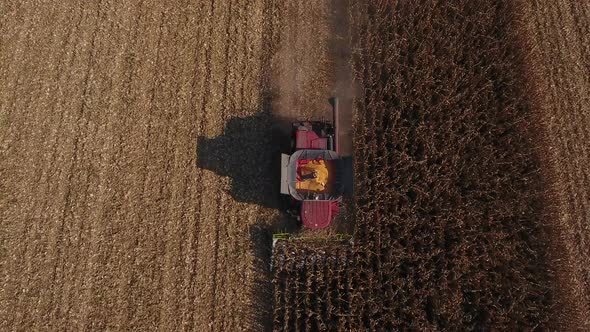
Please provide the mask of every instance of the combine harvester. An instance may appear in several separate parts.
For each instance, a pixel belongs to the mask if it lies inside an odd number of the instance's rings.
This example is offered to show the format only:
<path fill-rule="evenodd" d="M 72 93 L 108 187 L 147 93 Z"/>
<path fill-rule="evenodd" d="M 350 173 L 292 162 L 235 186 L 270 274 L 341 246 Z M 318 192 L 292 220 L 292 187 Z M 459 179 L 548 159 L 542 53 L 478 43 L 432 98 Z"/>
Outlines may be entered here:
<path fill-rule="evenodd" d="M 296 218 L 305 229 L 316 230 L 327 228 L 339 214 L 343 195 L 352 191 L 352 158 L 343 158 L 340 154 L 339 117 L 338 98 L 332 98 L 333 121 L 308 121 L 292 123 L 291 154 L 281 154 L 281 181 L 280 192 L 289 200 L 287 210 L 288 214 Z M 274 240 L 298 238 L 288 233 L 280 233 L 273 236 Z M 350 238 L 349 236 L 339 234 L 336 238 L 340 240 Z"/>

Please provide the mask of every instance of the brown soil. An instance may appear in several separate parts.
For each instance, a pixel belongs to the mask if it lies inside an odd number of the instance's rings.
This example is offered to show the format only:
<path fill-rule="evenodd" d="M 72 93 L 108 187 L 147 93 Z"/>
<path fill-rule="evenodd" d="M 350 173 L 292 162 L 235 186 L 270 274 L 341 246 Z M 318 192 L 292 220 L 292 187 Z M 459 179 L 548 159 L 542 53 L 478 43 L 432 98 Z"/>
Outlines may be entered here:
<path fill-rule="evenodd" d="M 353 329 L 408 327 L 426 328 L 530 327 L 546 324 L 551 307 L 558 309 L 558 327 L 589 329 L 590 187 L 588 137 L 590 87 L 588 25 L 590 7 L 583 1 L 522 5 L 522 30 L 531 37 L 529 79 L 545 136 L 541 149 L 531 150 L 530 136 L 518 125 L 533 112 L 518 88 L 498 97 L 488 82 L 513 87 L 521 83 L 505 24 L 510 20 L 505 8 L 492 1 L 460 2 L 436 9 L 431 2 L 370 5 L 356 0 L 349 9 L 340 1 L 268 0 L 164 3 L 152 0 L 130 3 L 104 0 L 91 3 L 79 1 L 2 1 L 0 7 L 0 330 L 205 330 L 228 331 L 269 329 L 272 322 L 269 232 L 293 228 L 277 210 L 277 176 L 273 160 L 286 142 L 285 128 L 293 118 L 320 118 L 329 116 L 329 96 L 354 97 L 359 114 L 355 117 L 360 186 L 357 217 L 362 231 L 355 236 L 354 250 L 340 247 L 328 255 L 329 245 L 281 247 L 285 274 L 275 280 L 275 323 L 277 328 L 299 326 Z M 552 250 L 566 254 L 551 256 L 559 284 L 554 303 L 545 260 L 545 237 L 538 223 L 543 212 L 556 223 L 550 228 Z M 541 150 L 543 173 L 552 186 L 546 195 L 556 203 L 543 210 L 537 207 L 542 194 L 535 154 Z M 363 90 L 351 86 L 348 60 L 351 51 L 356 55 L 354 76 Z M 468 83 L 437 91 L 433 80 Z M 449 37 L 456 44 L 430 52 L 433 39 L 446 47 Z M 489 114 L 488 110 L 508 109 L 507 113 Z M 300 270 L 302 258 L 312 270 Z M 349 40 L 351 27 L 358 32 Z M 293 303 L 300 306 L 287 314 Z"/>
<path fill-rule="evenodd" d="M 265 171 L 274 142 L 263 134 L 274 119 L 265 113 L 271 74 L 270 68 L 280 44 L 290 44 L 294 57 L 283 59 L 305 69 L 290 86 L 297 92 L 287 99 L 309 113 L 319 104 L 328 105 L 329 86 L 324 78 L 326 58 L 325 4 L 257 0 L 164 4 L 159 1 L 125 3 L 116 1 L 70 2 L 3 1 L 0 8 L 0 98 L 1 180 L 0 330 L 91 330 L 104 329 L 127 330 L 233 330 L 256 329 L 258 317 L 252 303 L 255 281 L 255 251 L 249 235 L 259 219 L 272 219 L 276 213 L 268 208 L 274 201 L 272 173 L 258 178 L 258 185 L 267 191 L 260 193 L 254 187 L 237 200 L 234 188 L 250 184 L 237 182 L 228 174 L 198 167 L 199 143 L 213 140 L 229 128 L 234 135 L 216 152 L 222 163 L 234 166 L 241 161 Z M 247 128 L 249 132 L 232 132 L 232 128 Z"/>
<path fill-rule="evenodd" d="M 271 298 L 261 298 L 260 287 L 269 287 L 268 264 L 269 232 L 294 228 L 277 210 L 278 187 L 274 161 L 286 140 L 284 128 L 294 118 L 321 118 L 330 116 L 328 98 L 343 88 L 342 78 L 334 73 L 346 62 L 334 63 L 334 48 L 346 53 L 346 46 L 331 38 L 333 2 L 255 0 L 165 4 L 151 0 L 129 4 L 107 0 L 92 4 L 80 2 L 2 2 L 0 9 L 0 65 L 1 215 L 0 330 L 83 329 L 239 330 L 269 327 Z"/>
<path fill-rule="evenodd" d="M 540 153 L 543 163 L 543 172 L 550 185 L 547 194 L 548 213 L 546 217 L 552 233 L 552 254 L 557 278 L 555 314 L 555 330 L 590 330 L 590 128 L 590 3 L 586 1 L 522 1 L 519 7 L 522 39 L 527 53 L 527 65 L 531 95 L 539 118 Z"/>

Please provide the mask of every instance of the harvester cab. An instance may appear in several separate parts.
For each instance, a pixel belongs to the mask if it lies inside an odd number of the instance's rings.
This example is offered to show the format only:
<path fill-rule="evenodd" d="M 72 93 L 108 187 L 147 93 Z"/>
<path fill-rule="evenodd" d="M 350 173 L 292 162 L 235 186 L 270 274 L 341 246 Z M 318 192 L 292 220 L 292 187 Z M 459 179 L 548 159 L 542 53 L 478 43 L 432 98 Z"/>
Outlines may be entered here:
<path fill-rule="evenodd" d="M 352 173 L 347 171 L 348 166 L 339 153 L 338 121 L 339 121 L 338 98 L 333 98 L 333 119 L 332 123 L 325 121 L 312 121 L 296 122 L 292 124 L 291 154 L 281 154 L 281 194 L 288 195 L 290 200 L 288 212 L 300 220 L 303 226 L 310 229 L 322 229 L 328 227 L 338 213 L 343 194 L 348 191 L 346 187 L 352 184 Z"/>

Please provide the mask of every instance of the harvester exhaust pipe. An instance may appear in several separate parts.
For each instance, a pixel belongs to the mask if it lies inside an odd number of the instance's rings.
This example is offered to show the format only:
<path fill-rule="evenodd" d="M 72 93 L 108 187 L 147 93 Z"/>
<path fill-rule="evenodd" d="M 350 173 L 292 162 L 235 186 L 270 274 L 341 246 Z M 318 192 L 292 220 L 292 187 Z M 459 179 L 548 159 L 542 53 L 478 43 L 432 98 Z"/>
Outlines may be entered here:
<path fill-rule="evenodd" d="M 338 102 L 339 102 L 337 97 L 333 97 L 332 100 L 333 112 L 333 116 L 334 138 L 334 145 L 335 151 L 338 155 L 340 153 L 339 140 L 340 142 L 339 131 L 339 113 Z"/>

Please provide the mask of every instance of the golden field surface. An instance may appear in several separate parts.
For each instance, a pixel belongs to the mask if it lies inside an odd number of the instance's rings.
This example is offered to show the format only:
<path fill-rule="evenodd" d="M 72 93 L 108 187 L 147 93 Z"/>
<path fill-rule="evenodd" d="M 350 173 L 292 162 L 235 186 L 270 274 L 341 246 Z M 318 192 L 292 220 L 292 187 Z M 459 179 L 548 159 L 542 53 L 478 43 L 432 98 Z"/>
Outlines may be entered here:
<path fill-rule="evenodd" d="M 160 1 L 95 1 L 91 2 L 11 1 L 0 3 L 0 112 L 2 221 L 0 263 L 0 329 L 39 330 L 158 329 L 167 330 L 234 330 L 255 329 L 257 309 L 253 311 L 251 301 L 255 278 L 254 249 L 249 234 L 251 226 L 276 217 L 272 177 L 255 175 L 269 171 L 268 159 L 275 157 L 268 126 L 271 120 L 269 95 L 278 92 L 302 114 L 311 117 L 318 105 L 327 105 L 327 61 L 326 2 L 227 1 L 164 3 Z M 270 91 L 269 80 L 286 66 L 298 66 L 298 72 L 279 74 L 295 83 Z M 209 168 L 198 166 L 199 142 L 215 149 Z M 236 129 L 239 135 L 228 140 L 216 138 Z M 238 184 L 224 173 L 229 166 Z"/>
<path fill-rule="evenodd" d="M 181 2 L 96 0 L 89 1 L 0 1 L 0 330 L 138 330 L 251 331 L 294 326 L 334 326 L 340 329 L 380 326 L 503 326 L 556 325 L 558 329 L 590 329 L 590 62 L 590 3 L 584 1 L 482 2 L 485 12 L 461 0 L 440 4 L 435 1 L 379 1 L 370 5 L 361 1 L 249 0 Z M 269 268 L 270 233 L 294 228 L 279 210 L 277 157 L 285 142 L 289 120 L 329 116 L 328 96 L 347 93 L 357 115 L 353 122 L 358 154 L 376 162 L 364 165 L 360 173 L 369 175 L 359 188 L 364 205 L 362 225 L 369 226 L 356 235 L 355 248 L 335 252 L 345 263 L 322 264 L 314 247 L 280 248 L 289 263 L 283 286 L 273 290 Z M 532 198 L 517 207 L 548 228 L 547 242 L 506 240 L 508 231 L 495 238 L 467 230 L 453 210 L 473 212 L 473 225 L 478 225 L 479 205 L 454 206 L 446 192 L 428 201 L 421 173 L 432 159 L 460 161 L 477 171 L 505 166 L 493 153 L 480 168 L 469 162 L 487 150 L 468 145 L 474 155 L 452 156 L 435 147 L 453 143 L 429 128 L 455 130 L 474 118 L 468 114 L 447 126 L 428 103 L 452 112 L 447 101 L 463 100 L 468 110 L 480 96 L 489 91 L 491 110 L 507 106 L 512 111 L 529 104 L 539 140 L 524 147 L 523 164 L 538 154 L 540 171 L 485 178 L 482 183 L 499 189 L 488 210 L 506 206 L 505 232 L 512 221 L 511 192 L 500 182 L 521 181 Z M 482 89 L 466 94 L 456 86 L 440 99 L 423 97 L 442 86 L 422 74 L 437 73 L 437 60 L 449 60 L 448 68 L 464 70 L 454 58 L 431 50 L 429 37 L 446 46 L 445 32 L 457 41 L 454 55 L 473 60 L 479 43 L 471 23 L 481 19 L 489 29 L 484 45 L 491 64 L 501 49 L 493 45 L 508 31 L 488 19 L 498 5 L 506 22 L 513 7 L 524 56 L 525 90 L 532 100 L 509 103 L 491 92 L 489 82 L 498 77 L 469 59 L 466 72 L 473 73 Z M 498 297 L 486 269 L 460 245 L 450 260 L 453 243 L 472 244 L 491 239 L 486 254 L 493 258 L 501 251 L 506 266 L 521 259 L 540 271 L 539 279 L 497 273 L 505 291 Z M 320 284 L 328 302 L 334 296 L 343 305 L 325 315 L 305 310 L 322 306 L 314 292 L 285 286 L 299 284 L 311 287 L 323 270 L 333 274 L 343 292 L 332 294 L 328 281 Z M 375 202 L 388 196 L 375 183 L 383 179 L 400 192 L 395 203 L 412 201 L 418 214 L 388 210 Z M 457 265 L 478 278 L 471 286 L 485 288 L 487 296 L 474 300 L 455 283 Z M 482 142 L 492 142 L 503 125 L 483 107 L 475 112 L 493 123 Z M 413 245 L 432 240 L 429 231 L 436 230 L 447 251 L 426 250 Z M 313 270 L 297 271 L 298 254 L 310 253 Z M 546 207 L 541 220 L 529 204 L 543 195 Z M 501 297 L 503 321 L 498 322 L 489 308 Z M 384 155 L 411 168 L 386 170 Z M 549 260 L 537 264 L 532 260 L 543 246 L 549 248 Z M 424 138 L 400 140 L 397 131 L 412 133 L 415 126 Z M 438 211 L 430 220 L 419 214 L 429 201 Z M 510 291 L 512 276 L 524 285 L 520 293 Z M 454 182 L 435 181 L 442 172 L 428 179 L 454 191 Z M 391 139 L 387 146 L 372 138 L 378 131 Z M 404 304 L 384 295 L 404 293 Z M 441 214 L 452 222 L 432 227 L 431 220 L 443 220 Z M 539 291 L 532 303 L 527 299 L 528 289 Z M 395 108 L 400 105 L 414 105 L 411 113 Z M 285 314 L 293 303 L 299 308 L 294 315 Z M 273 307 L 273 299 L 286 299 L 283 306 Z M 416 282 L 436 273 L 430 284 Z M 458 82 L 465 77 L 460 70 L 452 73 Z M 394 104 L 401 94 L 411 102 Z M 462 305 L 469 298 L 482 307 Z M 344 276 L 365 275 L 349 283 Z M 521 64 L 506 58 L 507 68 Z M 423 262 L 429 263 L 425 270 L 414 268 Z M 528 183 L 542 177 L 546 184 Z M 453 238 L 462 232 L 473 237 Z M 316 319 L 323 324 L 305 324 Z"/>

